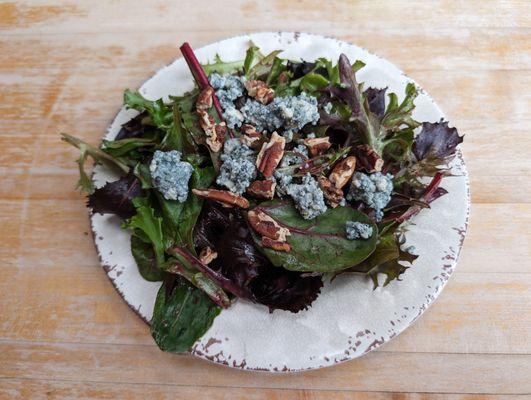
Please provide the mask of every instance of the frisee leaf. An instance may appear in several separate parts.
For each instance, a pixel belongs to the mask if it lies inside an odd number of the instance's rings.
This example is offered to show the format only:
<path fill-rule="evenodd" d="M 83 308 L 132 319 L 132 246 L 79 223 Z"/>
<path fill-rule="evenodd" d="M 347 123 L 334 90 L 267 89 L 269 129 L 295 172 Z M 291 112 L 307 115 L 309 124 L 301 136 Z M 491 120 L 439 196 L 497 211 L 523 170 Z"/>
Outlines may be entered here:
<path fill-rule="evenodd" d="M 266 213 L 281 225 L 289 229 L 291 233 L 287 240 L 291 247 L 291 252 L 284 252 L 263 248 L 264 253 L 274 265 L 283 267 L 292 271 L 315 272 L 330 272 L 342 270 L 360 262 L 367 258 L 375 250 L 378 234 L 378 228 L 371 219 L 364 214 L 349 207 L 339 207 L 329 210 L 312 220 L 305 220 L 290 202 L 274 200 L 259 205 L 256 209 Z M 373 229 L 373 234 L 369 239 L 351 240 L 346 238 L 345 226 L 347 221 L 356 221 L 370 225 Z M 256 244 L 261 246 L 260 238 L 255 236 Z"/>

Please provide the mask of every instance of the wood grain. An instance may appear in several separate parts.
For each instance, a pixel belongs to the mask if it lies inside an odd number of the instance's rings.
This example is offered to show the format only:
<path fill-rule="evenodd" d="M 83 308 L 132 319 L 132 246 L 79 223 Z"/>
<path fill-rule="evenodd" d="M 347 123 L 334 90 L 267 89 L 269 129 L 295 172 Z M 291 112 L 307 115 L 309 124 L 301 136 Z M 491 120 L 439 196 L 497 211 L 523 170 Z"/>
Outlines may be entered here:
<path fill-rule="evenodd" d="M 0 3 L 0 238 L 0 399 L 130 398 L 295 399 L 524 399 L 531 395 L 531 201 L 531 134 L 531 3 L 527 1 L 339 1 L 234 1 L 212 2 L 184 0 L 174 3 L 158 0 L 109 2 L 36 0 Z M 299 30 L 335 36 L 362 46 L 396 64 L 433 96 L 451 121 L 466 137 L 463 149 L 470 175 L 472 199 L 471 223 L 459 265 L 443 294 L 418 322 L 386 346 L 358 360 L 321 370 L 285 376 L 235 371 L 186 356 L 163 354 L 152 342 L 147 327 L 126 306 L 101 270 L 92 244 L 83 196 L 73 190 L 77 177 L 74 151 L 58 140 L 58 132 L 69 132 L 96 144 L 120 106 L 124 87 L 134 88 L 179 55 L 178 44 L 186 39 L 195 47 L 238 34 L 267 30 Z"/>

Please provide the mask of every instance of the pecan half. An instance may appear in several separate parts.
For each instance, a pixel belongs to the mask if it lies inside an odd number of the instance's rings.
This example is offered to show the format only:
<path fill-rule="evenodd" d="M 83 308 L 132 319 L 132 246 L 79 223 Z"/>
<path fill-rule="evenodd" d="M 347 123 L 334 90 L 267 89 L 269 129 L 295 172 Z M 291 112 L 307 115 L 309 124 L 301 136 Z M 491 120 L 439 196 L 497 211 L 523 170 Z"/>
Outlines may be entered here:
<path fill-rule="evenodd" d="M 197 113 L 199 117 L 199 123 L 201 127 L 205 133 L 206 137 L 206 142 L 210 149 L 214 152 L 219 152 L 223 144 L 226 134 L 228 130 L 225 122 L 215 123 L 214 119 L 207 111 L 202 109 L 198 109 Z"/>
<path fill-rule="evenodd" d="M 275 169 L 278 165 L 284 154 L 285 138 L 279 135 L 274 131 L 268 143 L 264 143 L 257 157 L 256 165 L 259 171 L 266 177 L 271 177 Z"/>
<path fill-rule="evenodd" d="M 329 141 L 329 137 L 320 137 L 318 138 L 308 138 L 304 139 L 304 144 L 308 147 L 309 151 L 312 156 L 316 156 L 322 154 L 331 147 L 331 143 Z"/>
<path fill-rule="evenodd" d="M 262 143 L 265 138 L 260 132 L 258 132 L 254 126 L 247 124 L 243 124 L 241 128 L 242 136 L 241 141 L 251 148 L 255 149 L 259 147 Z"/>
<path fill-rule="evenodd" d="M 273 240 L 281 242 L 286 242 L 286 236 L 289 236 L 291 234 L 288 228 L 280 226 L 275 220 L 261 210 L 255 210 L 248 211 L 248 215 L 247 213 L 249 223 L 252 228 L 263 237 L 266 237 Z"/>
<path fill-rule="evenodd" d="M 200 189 L 192 189 L 192 192 L 196 195 L 203 198 L 216 201 L 225 205 L 232 206 L 236 206 L 242 208 L 249 208 L 249 201 L 241 196 L 226 190 L 210 189 L 198 190 Z"/>
<path fill-rule="evenodd" d="M 350 156 L 345 158 L 336 164 L 333 169 L 329 176 L 329 180 L 333 183 L 336 188 L 340 189 L 344 187 L 348 182 L 351 178 L 355 170 L 356 164 L 356 157 Z"/>
<path fill-rule="evenodd" d="M 212 107 L 213 103 L 213 99 L 214 89 L 210 86 L 208 86 L 202 90 L 198 96 L 197 100 L 196 101 L 196 109 L 199 110 L 206 110 Z"/>
<path fill-rule="evenodd" d="M 262 237 L 261 243 L 263 247 L 271 248 L 271 249 L 279 251 L 290 252 L 291 250 L 291 246 L 286 242 L 276 241 L 267 237 Z"/>
<path fill-rule="evenodd" d="M 358 145 L 354 151 L 356 155 L 358 166 L 365 170 L 369 173 L 377 172 L 381 171 L 384 163 L 383 159 L 368 145 Z"/>
<path fill-rule="evenodd" d="M 265 105 L 269 103 L 273 100 L 275 93 L 273 89 L 269 88 L 265 82 L 258 80 L 247 80 L 244 85 L 247 91 L 249 96 L 254 98 L 258 101 Z"/>
<path fill-rule="evenodd" d="M 204 248 L 203 248 L 200 253 L 199 255 L 199 259 L 203 264 L 207 265 L 213 261 L 218 256 L 217 252 L 216 252 L 209 247 L 208 246 Z"/>
<path fill-rule="evenodd" d="M 254 197 L 264 199 L 273 199 L 275 191 L 276 186 L 276 182 L 273 180 L 257 180 L 253 181 L 247 189 L 247 193 L 248 193 Z"/>
<path fill-rule="evenodd" d="M 334 186 L 330 180 L 324 176 L 320 176 L 317 180 L 320 187 L 323 192 L 323 194 L 326 199 L 331 207 L 334 208 L 340 204 L 344 197 L 342 190 Z"/>

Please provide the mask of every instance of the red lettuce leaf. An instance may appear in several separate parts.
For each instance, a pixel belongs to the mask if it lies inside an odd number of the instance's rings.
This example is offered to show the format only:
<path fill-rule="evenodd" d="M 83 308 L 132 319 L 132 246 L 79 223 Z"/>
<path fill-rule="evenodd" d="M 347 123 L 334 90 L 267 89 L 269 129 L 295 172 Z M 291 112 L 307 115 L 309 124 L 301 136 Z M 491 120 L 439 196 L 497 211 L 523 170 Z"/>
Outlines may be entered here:
<path fill-rule="evenodd" d="M 217 252 L 218 256 L 207 266 L 221 275 L 219 281 L 222 286 L 225 279 L 230 281 L 231 286 L 237 286 L 237 290 L 231 290 L 234 294 L 254 302 L 266 305 L 270 310 L 279 309 L 297 312 L 307 308 L 317 297 L 322 286 L 322 276 L 304 276 L 298 272 L 288 271 L 282 268 L 276 267 L 255 247 L 253 237 L 245 219 L 240 210 L 224 208 L 212 203 L 206 203 L 196 226 L 195 235 L 195 243 L 197 248 L 209 246 Z"/>
<path fill-rule="evenodd" d="M 107 183 L 102 187 L 95 190 L 88 198 L 87 206 L 92 209 L 94 213 L 106 214 L 107 213 L 115 214 L 124 219 L 130 218 L 136 214 L 136 210 L 132 200 L 142 194 L 140 181 L 131 173 L 116 181 Z"/>
<path fill-rule="evenodd" d="M 364 93 L 365 98 L 367 99 L 370 111 L 376 115 L 381 119 L 385 113 L 385 95 L 387 88 L 380 89 L 376 88 L 368 88 Z"/>
<path fill-rule="evenodd" d="M 459 135 L 456 128 L 449 128 L 448 123 L 442 121 L 434 123 L 424 122 L 422 125 L 422 130 L 416 138 L 413 147 L 413 153 L 419 161 L 428 158 L 444 159 L 455 154 L 456 146 L 463 141 L 463 137 Z"/>

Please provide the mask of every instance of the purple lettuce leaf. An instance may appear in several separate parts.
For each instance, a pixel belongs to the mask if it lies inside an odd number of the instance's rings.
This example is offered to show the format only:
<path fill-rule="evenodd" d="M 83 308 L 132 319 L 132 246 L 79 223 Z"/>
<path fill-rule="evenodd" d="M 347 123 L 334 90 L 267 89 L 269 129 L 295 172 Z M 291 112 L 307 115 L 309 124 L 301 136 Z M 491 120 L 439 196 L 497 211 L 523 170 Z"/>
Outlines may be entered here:
<path fill-rule="evenodd" d="M 196 227 L 195 236 L 195 244 L 198 249 L 208 246 L 214 249 L 218 255 L 207 267 L 213 270 L 215 274 L 219 274 L 218 281 L 220 285 L 239 297 L 242 297 L 254 302 L 266 305 L 271 311 L 275 309 L 287 310 L 295 313 L 307 308 L 317 297 L 322 286 L 322 276 L 304 276 L 298 272 L 288 271 L 282 268 L 274 266 L 256 247 L 249 227 L 241 211 L 236 209 L 228 209 L 212 203 L 206 203 Z"/>
<path fill-rule="evenodd" d="M 456 128 L 450 128 L 447 121 L 435 122 L 437 123 L 424 122 L 422 125 L 422 130 L 416 138 L 413 147 L 413 153 L 419 161 L 429 158 L 436 159 L 445 159 L 455 154 L 456 148 L 463 140 L 463 136 L 459 136 Z"/>
<path fill-rule="evenodd" d="M 371 87 L 364 91 L 364 95 L 368 102 L 369 107 L 370 111 L 376 115 L 381 119 L 385 113 L 385 96 L 387 88 L 380 89 Z"/>
<path fill-rule="evenodd" d="M 87 206 L 92 209 L 94 213 L 106 214 L 107 213 L 115 214 L 124 219 L 130 218 L 136 214 L 136 210 L 132 200 L 142 194 L 142 189 L 139 180 L 131 173 L 114 182 L 107 182 L 103 187 L 96 189 L 93 193 L 88 196 Z"/>

